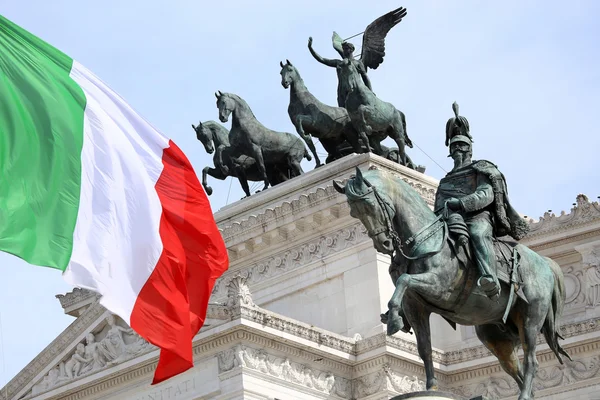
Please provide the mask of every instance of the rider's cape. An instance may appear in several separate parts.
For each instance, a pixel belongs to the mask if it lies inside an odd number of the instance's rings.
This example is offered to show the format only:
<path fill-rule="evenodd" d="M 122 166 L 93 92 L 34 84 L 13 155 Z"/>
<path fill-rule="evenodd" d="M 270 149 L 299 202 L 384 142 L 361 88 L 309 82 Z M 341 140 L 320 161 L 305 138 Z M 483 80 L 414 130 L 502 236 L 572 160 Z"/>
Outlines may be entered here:
<path fill-rule="evenodd" d="M 504 176 L 499 170 L 496 165 L 486 160 L 473 161 L 472 167 L 479 173 L 484 175 L 490 180 L 494 194 L 494 198 L 493 211 L 495 219 L 495 236 L 500 237 L 508 235 L 512 237 L 516 240 L 523 238 L 529 232 L 529 226 L 510 204 L 508 197 L 506 181 Z"/>

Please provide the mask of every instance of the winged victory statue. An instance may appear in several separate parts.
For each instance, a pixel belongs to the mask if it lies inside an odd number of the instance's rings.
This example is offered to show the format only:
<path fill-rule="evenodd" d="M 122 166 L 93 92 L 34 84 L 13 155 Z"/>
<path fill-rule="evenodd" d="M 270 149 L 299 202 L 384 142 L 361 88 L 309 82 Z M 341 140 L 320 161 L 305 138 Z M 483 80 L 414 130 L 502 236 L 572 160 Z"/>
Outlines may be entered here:
<path fill-rule="evenodd" d="M 407 15 L 406 8 L 400 7 L 383 15 L 368 25 L 363 34 L 362 49 L 360 58 L 354 58 L 355 46 L 344 40 L 334 31 L 332 38 L 333 46 L 343 59 L 327 59 L 320 56 L 312 47 L 312 37 L 309 38 L 308 45 L 310 52 L 316 60 L 325 65 L 336 68 L 338 79 L 337 97 L 338 105 L 346 109 L 359 136 L 366 149 L 380 155 L 385 154 L 380 142 L 389 136 L 398 146 L 398 162 L 403 165 L 412 167 L 412 163 L 405 153 L 405 146 L 413 147 L 412 143 L 407 134 L 405 115 L 394 107 L 391 103 L 380 100 L 373 92 L 367 72 L 368 68 L 377 69 L 383 61 L 385 54 L 385 39 L 389 31 L 400 22 Z"/>

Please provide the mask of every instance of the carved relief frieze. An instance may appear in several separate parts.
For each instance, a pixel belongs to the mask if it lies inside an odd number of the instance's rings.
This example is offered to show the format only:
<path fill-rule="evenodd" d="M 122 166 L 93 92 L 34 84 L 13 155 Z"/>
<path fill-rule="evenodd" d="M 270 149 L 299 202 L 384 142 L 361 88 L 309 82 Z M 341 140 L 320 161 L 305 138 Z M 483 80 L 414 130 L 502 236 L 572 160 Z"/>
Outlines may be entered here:
<path fill-rule="evenodd" d="M 150 351 L 156 349 L 123 323 L 117 323 L 118 317 L 109 314 L 101 331 L 97 333 L 88 332 L 84 342 L 78 343 L 75 349 L 48 372 L 41 381 L 32 387 L 32 395 L 38 394 L 81 377 L 118 364 Z"/>
<path fill-rule="evenodd" d="M 584 245 L 576 246 L 575 250 L 581 254 L 582 259 L 581 263 L 584 271 L 585 301 L 586 307 L 592 308 L 600 305 L 600 243 L 589 243 Z"/>
<path fill-rule="evenodd" d="M 580 268 L 576 268 L 572 266 L 563 269 L 563 272 L 566 292 L 565 303 L 567 309 L 580 306 L 585 302 L 586 294 L 584 290 L 582 290 L 582 283 L 584 280 L 584 274 Z"/>
<path fill-rule="evenodd" d="M 425 390 L 425 382 L 416 376 L 409 376 L 401 373 L 395 370 L 388 364 L 384 364 L 378 371 L 354 379 L 352 383 L 354 398 L 360 399 L 378 393 L 386 391 L 390 391 L 397 394 L 401 394 Z"/>
<path fill-rule="evenodd" d="M 232 348 L 221 352 L 217 355 L 220 374 L 228 372 L 236 368 L 246 368 L 298 385 L 344 399 L 350 398 L 351 392 L 351 385 L 348 379 L 334 375 L 333 373 L 315 368 L 307 364 L 294 361 L 287 357 L 283 357 L 270 354 L 263 349 L 255 349 L 242 344 L 238 344 Z"/>
<path fill-rule="evenodd" d="M 600 376 L 600 356 L 594 356 L 587 359 L 570 361 L 565 359 L 565 364 L 561 365 L 544 367 L 539 369 L 536 375 L 535 384 L 535 390 L 538 391 L 559 387 L 564 390 L 565 388 L 578 382 L 588 380 Z M 448 390 L 467 398 L 478 396 L 485 396 L 491 399 L 504 399 L 518 394 L 518 388 L 514 380 L 504 374 L 497 376 L 492 376 L 488 377 L 482 381 L 452 388 L 448 388 Z"/>

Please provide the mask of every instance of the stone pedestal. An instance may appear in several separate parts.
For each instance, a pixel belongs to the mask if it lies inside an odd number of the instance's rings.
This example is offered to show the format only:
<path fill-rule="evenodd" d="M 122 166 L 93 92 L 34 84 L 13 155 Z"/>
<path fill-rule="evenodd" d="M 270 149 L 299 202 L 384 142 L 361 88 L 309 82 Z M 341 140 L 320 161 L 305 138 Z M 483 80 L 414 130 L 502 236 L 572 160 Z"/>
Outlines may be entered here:
<path fill-rule="evenodd" d="M 466 400 L 465 398 L 454 394 L 450 393 L 431 391 L 422 391 L 416 392 L 403 394 L 392 398 L 391 400 L 402 400 L 406 399 L 421 400 L 446 400 L 450 399 L 455 400 Z M 486 397 L 478 396 L 476 397 L 469 400 L 490 400 Z"/>
<path fill-rule="evenodd" d="M 406 399 L 423 400 L 464 400 L 466 398 L 455 395 L 451 393 L 447 393 L 434 391 L 422 391 L 416 392 L 403 394 L 392 398 L 391 400 L 402 400 Z"/>

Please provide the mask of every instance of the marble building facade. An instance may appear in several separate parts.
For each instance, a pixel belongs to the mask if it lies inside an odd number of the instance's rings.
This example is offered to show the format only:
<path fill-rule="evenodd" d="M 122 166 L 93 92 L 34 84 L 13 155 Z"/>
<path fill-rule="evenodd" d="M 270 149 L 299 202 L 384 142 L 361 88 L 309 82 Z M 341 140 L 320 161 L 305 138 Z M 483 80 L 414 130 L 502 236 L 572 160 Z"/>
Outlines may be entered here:
<path fill-rule="evenodd" d="M 332 179 L 346 179 L 355 169 L 384 168 L 404 178 L 432 206 L 437 180 L 390 162 L 370 153 L 347 157 L 251 197 L 222 208 L 215 215 L 230 255 L 230 268 L 215 284 L 205 325 L 194 340 L 195 368 L 158 385 L 150 386 L 159 351 L 138 336 L 118 318 L 99 305 L 97 294 L 79 288 L 57 297 L 65 312 L 75 318 L 71 324 L 0 391 L 10 400 L 79 399 L 169 400 L 216 399 L 307 399 L 389 399 L 400 393 L 422 390 L 424 373 L 413 335 L 401 333 L 389 338 L 379 320 L 394 289 L 388 274 L 389 257 L 376 252 L 360 221 L 350 217 L 346 200 L 333 189 Z M 540 335 L 536 399 L 600 399 L 600 205 L 579 194 L 572 209 L 559 215 L 547 213 L 537 220 L 530 220 L 531 233 L 521 242 L 557 261 L 564 271 L 567 296 L 561 331 L 564 346 L 574 359 L 560 366 Z M 441 389 L 469 398 L 479 395 L 500 399 L 516 399 L 517 387 L 476 337 L 472 327 L 457 326 L 456 332 L 439 316 L 432 316 L 434 359 Z"/>

